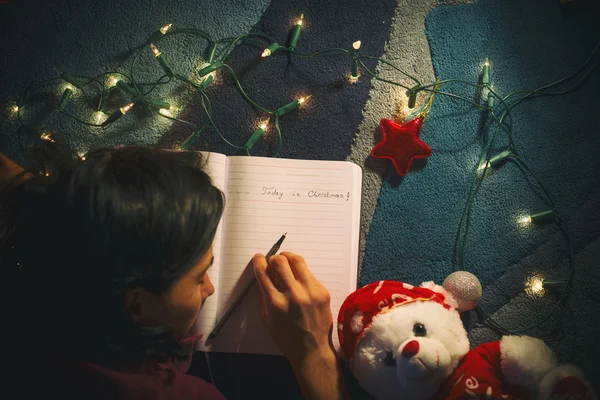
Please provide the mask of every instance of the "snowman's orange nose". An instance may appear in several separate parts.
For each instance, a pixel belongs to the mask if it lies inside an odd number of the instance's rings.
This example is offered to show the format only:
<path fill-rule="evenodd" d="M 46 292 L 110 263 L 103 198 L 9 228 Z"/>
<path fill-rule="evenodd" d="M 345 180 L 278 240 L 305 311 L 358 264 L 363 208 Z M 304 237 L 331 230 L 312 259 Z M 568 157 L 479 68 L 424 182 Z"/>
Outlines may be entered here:
<path fill-rule="evenodd" d="M 412 340 L 405 345 L 402 351 L 402 356 L 408 358 L 412 357 L 418 353 L 419 351 L 419 345 L 418 341 L 414 340 Z"/>

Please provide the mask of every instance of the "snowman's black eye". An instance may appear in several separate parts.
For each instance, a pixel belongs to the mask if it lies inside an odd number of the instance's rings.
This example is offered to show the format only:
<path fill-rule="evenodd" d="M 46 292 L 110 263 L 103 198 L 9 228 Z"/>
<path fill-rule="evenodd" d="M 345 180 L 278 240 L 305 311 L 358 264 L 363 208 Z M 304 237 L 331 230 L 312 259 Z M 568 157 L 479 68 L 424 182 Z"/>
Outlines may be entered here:
<path fill-rule="evenodd" d="M 423 337 L 427 335 L 427 331 L 424 325 L 420 323 L 416 323 L 413 327 L 413 331 L 416 337 L 417 336 Z"/>
<path fill-rule="evenodd" d="M 393 352 L 388 352 L 387 351 L 386 356 L 384 359 L 384 364 L 387 366 L 395 366 L 396 364 L 396 363 Z"/>

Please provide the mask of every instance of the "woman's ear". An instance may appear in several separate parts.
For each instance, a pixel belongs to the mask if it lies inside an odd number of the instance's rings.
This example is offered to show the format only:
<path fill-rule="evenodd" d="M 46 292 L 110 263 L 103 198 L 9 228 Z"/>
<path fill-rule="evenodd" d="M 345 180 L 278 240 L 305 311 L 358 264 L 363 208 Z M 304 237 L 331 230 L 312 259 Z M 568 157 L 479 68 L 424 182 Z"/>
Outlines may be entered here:
<path fill-rule="evenodd" d="M 139 325 L 141 320 L 142 315 L 140 298 L 141 296 L 140 291 L 143 289 L 137 288 L 125 292 L 124 297 L 125 302 L 125 306 L 129 314 L 134 325 Z"/>
<path fill-rule="evenodd" d="M 162 308 L 160 298 L 143 288 L 137 288 L 126 291 L 124 294 L 125 307 L 130 315 L 132 322 L 136 325 L 152 325 L 161 320 L 160 313 Z"/>

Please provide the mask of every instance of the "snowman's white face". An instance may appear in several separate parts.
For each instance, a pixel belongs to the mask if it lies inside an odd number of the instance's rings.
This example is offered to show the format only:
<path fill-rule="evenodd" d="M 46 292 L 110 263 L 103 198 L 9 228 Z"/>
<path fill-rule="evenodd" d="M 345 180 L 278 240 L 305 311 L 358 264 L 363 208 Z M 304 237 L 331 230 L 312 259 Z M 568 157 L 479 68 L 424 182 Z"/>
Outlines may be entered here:
<path fill-rule="evenodd" d="M 456 311 L 443 308 L 440 304 L 430 301 L 402 305 L 377 315 L 370 326 L 359 341 L 353 362 L 353 374 L 363 388 L 379 400 L 405 398 L 413 400 L 425 399 L 435 394 L 441 382 L 449 376 L 469 350 L 468 338 L 459 315 Z"/>

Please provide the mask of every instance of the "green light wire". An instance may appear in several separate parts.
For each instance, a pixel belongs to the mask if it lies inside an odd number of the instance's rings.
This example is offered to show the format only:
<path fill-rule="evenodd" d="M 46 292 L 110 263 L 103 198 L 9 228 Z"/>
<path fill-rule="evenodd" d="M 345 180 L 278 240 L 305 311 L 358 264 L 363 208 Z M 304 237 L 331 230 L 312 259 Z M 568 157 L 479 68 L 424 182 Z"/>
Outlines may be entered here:
<path fill-rule="evenodd" d="M 241 95 L 252 105 L 265 113 L 270 114 L 270 115 L 275 113 L 275 110 L 271 110 L 261 106 L 250 98 L 244 90 L 241 85 L 241 84 L 232 68 L 229 65 L 225 64 L 222 66 L 224 67 L 228 70 L 229 70 L 236 84 L 237 85 Z"/>
<path fill-rule="evenodd" d="M 403 71 L 386 60 L 379 57 L 371 56 L 362 56 L 358 59 L 362 58 L 375 60 L 381 63 L 389 66 L 416 82 L 419 86 L 422 86 L 421 82 L 415 77 Z M 409 89 L 409 88 L 399 84 L 396 84 L 405 88 Z M 433 83 L 432 86 L 435 86 L 436 83 Z M 363 62 L 360 63 L 365 67 Z"/>
<path fill-rule="evenodd" d="M 278 145 L 274 155 L 274 157 L 278 157 L 280 151 L 282 146 L 283 141 L 282 140 L 282 136 L 281 131 L 279 125 L 279 117 L 280 116 L 276 115 L 274 124 L 276 129 L 278 141 Z"/>
<path fill-rule="evenodd" d="M 480 176 L 477 172 L 460 222 L 456 241 L 459 245 L 459 252 L 458 267 L 464 269 L 464 252 L 467 234 L 470 226 L 471 212 L 471 204 L 481 185 L 487 169 L 487 163 L 491 155 L 498 133 L 503 125 L 504 120 L 517 105 L 529 98 L 535 98 L 534 93 L 557 85 L 568 80 L 565 78 L 528 93 L 525 97 L 507 105 L 504 101 L 515 93 L 511 94 L 500 100 L 505 108 L 504 114 L 499 120 L 492 110 L 491 113 L 497 123 L 496 131 L 490 142 L 487 150 L 481 154 L 486 156 L 481 158 L 478 167 L 486 159 L 486 167 Z M 561 304 L 570 309 L 566 302 L 567 298 L 570 294 L 575 271 L 573 249 L 570 238 L 560 219 L 556 217 L 556 222 L 564 236 L 569 248 L 569 260 L 570 272 L 566 290 L 562 294 L 560 299 L 550 312 L 543 317 L 536 323 L 528 327 L 517 330 L 512 330 L 505 328 L 489 316 L 480 304 L 477 308 L 478 312 L 485 316 L 485 324 L 499 332 L 515 334 L 523 333 L 538 327 L 549 320 L 556 312 Z M 508 134 L 511 139 L 512 153 L 511 157 L 515 159 L 522 169 L 533 178 L 550 204 L 554 210 L 554 203 L 548 191 L 534 172 L 517 153 L 512 138 L 512 130 L 508 129 Z M 580 86 L 598 64 L 597 62 L 572 88 L 555 93 L 543 93 L 543 95 L 556 95 L 570 93 Z M 462 241 L 460 241 L 460 235 L 466 215 L 466 222 Z M 591 59 L 592 55 L 586 62 L 577 72 L 582 71 Z M 494 91 L 493 96 L 499 97 Z M 576 75 L 571 74 L 568 79 Z M 593 53 L 597 52 L 597 46 Z"/>
<path fill-rule="evenodd" d="M 210 123 L 213 128 L 221 138 L 225 142 L 232 147 L 236 149 L 242 149 L 245 147 L 243 146 L 239 146 L 232 143 L 224 137 L 224 136 L 217 127 L 212 118 L 211 115 L 206 108 L 206 105 L 202 101 L 202 105 L 207 115 L 207 117 Z M 206 94 L 202 93 L 203 98 L 205 98 L 209 104 L 209 108 L 210 106 L 210 100 Z"/>

